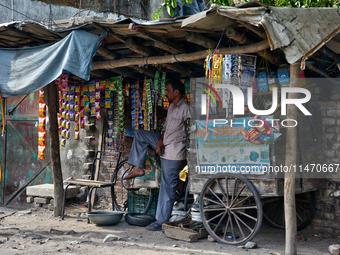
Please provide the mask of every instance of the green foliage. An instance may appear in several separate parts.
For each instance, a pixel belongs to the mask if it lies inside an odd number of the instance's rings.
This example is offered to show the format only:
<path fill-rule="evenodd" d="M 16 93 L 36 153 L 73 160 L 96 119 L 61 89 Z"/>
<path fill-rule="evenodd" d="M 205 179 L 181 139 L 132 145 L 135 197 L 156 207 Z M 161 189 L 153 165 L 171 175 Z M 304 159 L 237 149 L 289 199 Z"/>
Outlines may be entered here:
<path fill-rule="evenodd" d="M 161 13 L 162 7 L 165 7 L 169 15 L 172 17 L 174 16 L 174 10 L 177 6 L 177 4 L 176 0 L 164 0 L 160 6 L 155 12 L 153 15 L 152 20 L 157 20 L 161 18 Z M 192 0 L 182 0 L 182 5 L 189 4 L 193 3 L 192 2 Z"/>
<path fill-rule="evenodd" d="M 270 6 L 283 7 L 307 8 L 318 7 L 335 7 L 339 8 L 340 6 L 340 0 L 261 0 L 262 3 Z M 231 0 L 210 0 L 212 4 L 215 4 L 229 6 L 231 5 Z M 233 0 L 234 4 L 239 4 L 247 2 L 250 2 L 250 0 Z"/>
<path fill-rule="evenodd" d="M 305 8 L 320 7 L 333 7 L 340 8 L 340 0 L 261 0 L 262 3 L 270 6 L 283 7 Z M 161 18 L 161 14 L 162 6 L 164 6 L 171 17 L 174 15 L 174 10 L 177 6 L 176 0 L 165 0 L 161 5 L 156 11 L 153 15 L 152 20 L 157 20 Z M 240 4 L 248 2 L 251 2 L 251 0 L 210 0 L 210 3 L 213 4 L 228 6 Z M 183 5 L 192 3 L 192 0 L 182 0 Z"/>

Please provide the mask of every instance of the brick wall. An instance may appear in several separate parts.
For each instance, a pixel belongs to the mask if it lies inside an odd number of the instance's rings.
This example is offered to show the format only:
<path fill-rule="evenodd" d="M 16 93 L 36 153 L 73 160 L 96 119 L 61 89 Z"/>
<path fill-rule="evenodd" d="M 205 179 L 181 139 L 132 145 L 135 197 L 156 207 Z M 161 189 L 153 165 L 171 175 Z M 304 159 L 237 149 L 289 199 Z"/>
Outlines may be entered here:
<path fill-rule="evenodd" d="M 340 162 L 339 158 L 340 152 L 340 94 L 334 89 L 335 87 L 321 87 L 316 88 L 314 96 L 316 97 L 317 103 L 317 108 L 321 110 L 321 120 L 315 120 L 318 121 L 322 121 L 323 141 L 319 141 L 323 143 L 325 160 L 324 161 L 325 164 L 339 164 Z M 338 174 L 332 177 L 327 177 L 325 184 L 325 188 L 318 190 L 316 196 L 316 212 L 310 226 L 313 229 L 314 233 L 325 233 L 334 236 L 340 236 L 340 168 Z"/>

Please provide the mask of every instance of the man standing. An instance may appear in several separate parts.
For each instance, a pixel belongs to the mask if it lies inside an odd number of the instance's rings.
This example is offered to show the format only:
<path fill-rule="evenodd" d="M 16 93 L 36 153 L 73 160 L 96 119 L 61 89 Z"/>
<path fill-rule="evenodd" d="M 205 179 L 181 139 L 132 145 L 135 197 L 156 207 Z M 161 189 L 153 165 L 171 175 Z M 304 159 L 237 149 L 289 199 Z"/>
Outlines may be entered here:
<path fill-rule="evenodd" d="M 146 229 L 154 231 L 162 229 L 162 224 L 169 221 L 176 196 L 176 188 L 179 178 L 179 173 L 185 165 L 186 153 L 185 121 L 191 117 L 190 106 L 185 102 L 183 98 L 185 91 L 184 84 L 178 80 L 171 80 L 166 83 L 165 94 L 171 103 L 169 107 L 165 123 L 161 136 L 153 132 L 140 129 L 137 132 L 133 142 L 130 155 L 128 161 L 130 165 L 136 166 L 124 179 L 130 179 L 144 175 L 145 159 L 148 146 L 149 145 L 156 149 L 156 153 L 161 156 L 161 182 L 156 215 L 157 221 L 147 226 Z"/>

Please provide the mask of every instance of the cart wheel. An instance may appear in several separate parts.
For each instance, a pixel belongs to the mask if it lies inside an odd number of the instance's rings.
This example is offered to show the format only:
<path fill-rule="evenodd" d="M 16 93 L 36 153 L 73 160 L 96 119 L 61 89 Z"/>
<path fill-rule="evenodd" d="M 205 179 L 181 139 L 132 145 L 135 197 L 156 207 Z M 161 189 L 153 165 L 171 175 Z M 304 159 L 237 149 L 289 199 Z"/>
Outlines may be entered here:
<path fill-rule="evenodd" d="M 307 193 L 296 194 L 295 199 L 296 197 L 296 203 L 297 225 L 297 230 L 300 230 L 307 226 L 313 217 L 316 207 L 316 201 L 315 192 L 309 192 Z M 270 225 L 275 228 L 283 229 L 285 228 L 284 205 L 284 197 L 276 197 L 274 198 L 270 198 L 263 200 L 263 208 L 264 218 L 268 223 Z"/>
<path fill-rule="evenodd" d="M 121 211 L 126 211 L 127 207 L 128 195 L 129 192 L 135 192 L 130 189 L 126 189 L 125 187 L 127 186 L 126 181 L 122 181 L 121 178 L 126 172 L 128 167 L 127 164 L 127 160 L 123 160 L 119 165 L 117 169 L 114 174 L 115 176 L 116 184 L 114 187 L 114 200 L 113 202 L 116 209 L 116 210 Z M 145 204 L 146 204 L 144 209 L 141 213 L 146 213 L 148 212 L 152 205 L 154 194 L 154 189 L 149 189 L 149 196 L 145 198 L 147 200 Z"/>
<path fill-rule="evenodd" d="M 259 194 L 253 184 L 242 175 L 220 173 L 209 179 L 205 184 L 201 193 L 200 198 L 201 217 L 205 227 L 211 236 L 217 241 L 224 244 L 238 245 L 243 244 L 252 239 L 258 231 L 262 222 L 262 206 Z"/>

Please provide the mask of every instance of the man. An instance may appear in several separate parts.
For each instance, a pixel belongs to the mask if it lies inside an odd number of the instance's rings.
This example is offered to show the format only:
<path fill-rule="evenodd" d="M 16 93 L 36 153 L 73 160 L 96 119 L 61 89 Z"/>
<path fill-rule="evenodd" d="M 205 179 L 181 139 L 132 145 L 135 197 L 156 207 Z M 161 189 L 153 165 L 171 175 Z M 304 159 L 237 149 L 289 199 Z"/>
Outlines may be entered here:
<path fill-rule="evenodd" d="M 184 84 L 178 80 L 171 80 L 166 83 L 165 94 L 171 103 L 169 107 L 165 123 L 161 136 L 153 132 L 140 129 L 137 132 L 133 142 L 130 155 L 128 161 L 130 165 L 136 166 L 124 179 L 129 179 L 145 175 L 144 169 L 145 165 L 145 158 L 148 146 L 149 145 L 156 149 L 156 153 L 161 156 L 161 182 L 156 215 L 156 221 L 145 228 L 152 231 L 161 230 L 163 223 L 168 222 L 171 214 L 176 195 L 176 188 L 179 178 L 179 173 L 185 165 L 186 153 L 185 120 L 191 118 L 190 107 L 183 99 L 185 91 Z"/>

